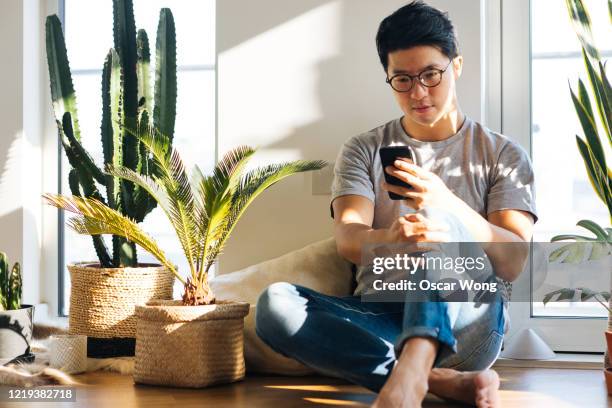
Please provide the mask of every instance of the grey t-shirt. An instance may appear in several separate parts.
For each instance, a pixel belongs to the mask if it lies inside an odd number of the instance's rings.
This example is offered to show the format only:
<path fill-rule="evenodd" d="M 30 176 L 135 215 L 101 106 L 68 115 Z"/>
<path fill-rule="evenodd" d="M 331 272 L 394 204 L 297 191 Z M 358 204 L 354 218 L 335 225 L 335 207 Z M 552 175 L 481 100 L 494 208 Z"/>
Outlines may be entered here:
<path fill-rule="evenodd" d="M 529 157 L 522 147 L 508 138 L 485 127 L 467 117 L 457 133 L 442 141 L 426 142 L 416 140 L 406 133 L 399 118 L 348 140 L 343 146 L 335 162 L 331 201 L 340 196 L 349 195 L 358 195 L 366 197 L 374 203 L 373 229 L 389 228 L 394 220 L 403 215 L 415 211 L 402 201 L 391 200 L 381 185 L 384 175 L 378 151 L 382 146 L 405 145 L 410 146 L 416 164 L 440 177 L 451 191 L 484 217 L 497 210 L 510 209 L 528 211 L 537 220 L 535 205 L 534 174 Z"/>

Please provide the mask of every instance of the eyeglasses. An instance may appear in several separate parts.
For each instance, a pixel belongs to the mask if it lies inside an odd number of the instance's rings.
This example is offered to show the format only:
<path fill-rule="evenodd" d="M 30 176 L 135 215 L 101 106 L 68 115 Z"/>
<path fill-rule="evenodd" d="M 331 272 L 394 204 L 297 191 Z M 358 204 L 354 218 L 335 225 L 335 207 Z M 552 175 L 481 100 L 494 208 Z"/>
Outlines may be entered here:
<path fill-rule="evenodd" d="M 452 61 L 452 59 L 447 66 L 443 70 L 434 68 L 427 69 L 414 76 L 401 73 L 386 79 L 386 81 L 396 92 L 407 92 L 411 90 L 414 84 L 416 78 L 424 87 L 434 87 L 440 84 L 443 74 L 449 67 Z"/>

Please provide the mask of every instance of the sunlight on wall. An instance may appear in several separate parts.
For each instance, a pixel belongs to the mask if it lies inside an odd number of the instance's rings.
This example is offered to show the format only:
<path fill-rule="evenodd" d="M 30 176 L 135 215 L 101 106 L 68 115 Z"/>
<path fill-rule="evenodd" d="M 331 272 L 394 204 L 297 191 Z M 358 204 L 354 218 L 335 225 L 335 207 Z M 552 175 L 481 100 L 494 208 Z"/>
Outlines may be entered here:
<path fill-rule="evenodd" d="M 6 151 L 6 157 L 0 157 L 0 217 L 4 216 L 19 209 L 20 198 L 20 192 L 21 170 L 19 162 L 21 143 L 23 133 L 20 129 L 11 139 L 10 145 Z"/>
<path fill-rule="evenodd" d="M 291 149 L 280 149 L 276 148 L 272 149 L 263 148 L 259 149 L 247 165 L 247 169 L 251 169 L 255 167 L 267 164 L 289 161 L 304 159 L 301 150 L 297 148 Z"/>
<path fill-rule="evenodd" d="M 300 158 L 333 161 L 345 140 L 397 117 L 401 114 L 387 85 L 376 52 L 374 39 L 381 20 L 406 2 L 401 0 L 378 2 L 367 0 L 314 0 L 307 2 L 290 2 L 279 0 L 263 0 L 254 4 L 237 0 L 217 2 L 217 40 L 218 76 L 217 151 L 219 156 L 234 146 L 243 144 L 261 147 L 250 164 L 260 164 Z M 288 178 L 270 188 L 253 205 L 237 226 L 219 263 L 219 274 L 235 271 L 258 262 L 281 255 L 332 235 L 333 225 L 329 211 L 329 195 L 313 194 L 313 174 L 307 173 Z M 451 12 L 462 34 L 464 54 L 468 62 L 459 91 L 464 109 L 477 121 L 480 110 L 480 34 L 478 21 L 480 1 L 466 0 L 459 5 L 451 0 L 436 0 L 435 4 Z M 317 185 L 332 184 L 330 179 L 317 181 Z"/>
<path fill-rule="evenodd" d="M 317 64 L 338 54 L 340 46 L 340 2 L 335 1 L 311 10 L 289 21 L 250 39 L 231 49 L 219 54 L 219 123 L 224 145 L 231 145 L 233 140 L 239 139 L 242 144 L 263 145 L 282 139 L 296 128 L 319 120 L 322 116 L 317 88 L 318 72 Z M 233 108 L 241 110 L 239 116 Z M 271 65 L 277 69 L 270 70 Z"/>

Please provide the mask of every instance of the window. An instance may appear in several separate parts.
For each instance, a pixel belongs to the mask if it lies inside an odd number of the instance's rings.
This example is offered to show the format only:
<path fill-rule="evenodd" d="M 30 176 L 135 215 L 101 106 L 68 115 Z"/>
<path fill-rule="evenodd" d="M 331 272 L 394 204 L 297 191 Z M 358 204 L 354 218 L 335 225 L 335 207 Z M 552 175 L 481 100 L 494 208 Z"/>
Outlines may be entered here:
<path fill-rule="evenodd" d="M 178 86 L 177 109 L 174 144 L 180 151 L 188 167 L 197 163 L 204 172 L 210 172 L 214 166 L 216 145 L 215 122 L 215 0 L 134 0 L 134 11 L 137 29 L 144 28 L 148 34 L 151 50 L 151 68 L 154 69 L 155 42 L 159 12 L 162 7 L 171 8 L 175 20 L 177 43 Z M 101 75 L 103 62 L 108 51 L 113 45 L 112 32 L 112 2 L 108 0 L 64 0 L 64 26 L 66 42 L 77 99 L 83 144 L 100 165 L 102 158 L 100 138 L 101 103 Z M 74 262 L 97 260 L 89 237 L 78 235 L 61 225 L 63 239 L 60 243 L 60 286 L 59 313 L 63 316 L 67 315 L 69 298 L 69 277 L 65 265 Z M 182 252 L 169 223 L 158 207 L 144 221 L 143 228 L 152 235 L 166 252 L 168 257 L 176 262 L 181 272 L 189 268 L 183 261 Z M 62 192 L 68 192 L 67 174 L 70 168 L 63 152 L 60 151 Z M 139 249 L 139 262 L 155 261 L 150 255 Z"/>
<path fill-rule="evenodd" d="M 564 0 L 532 0 L 531 72 L 532 94 L 532 151 L 534 168 L 537 180 L 537 203 L 541 217 L 536 226 L 535 241 L 547 242 L 554 235 L 573 232 L 585 235 L 575 224 L 582 219 L 589 219 L 607 227 L 609 217 L 607 209 L 597 197 L 588 179 L 582 159 L 578 152 L 574 135 L 583 135 L 569 92 L 568 81 L 576 93 L 579 76 L 589 86 L 580 46 L 570 21 Z M 533 315 L 589 317 L 607 316 L 607 311 L 596 302 L 555 302 L 544 307 L 542 303 L 533 303 Z M 591 14 L 595 38 L 600 49 L 611 56 L 612 47 L 609 40 L 609 21 L 606 1 L 586 0 L 585 5 Z M 563 265 L 568 273 L 580 273 L 575 265 L 572 272 L 572 265 Z M 561 272 L 550 269 L 549 273 Z"/>
<path fill-rule="evenodd" d="M 582 219 L 589 219 L 607 226 L 608 218 L 606 209 L 592 191 L 575 143 L 575 134 L 583 135 L 571 101 L 568 84 L 575 88 L 579 77 L 585 78 L 585 68 L 581 58 L 580 47 L 569 18 L 564 0 L 524 0 L 506 1 L 500 0 L 501 21 L 501 120 L 503 133 L 516 138 L 530 151 L 536 176 L 538 213 L 540 217 L 535 229 L 534 241 L 547 242 L 554 235 L 581 231 L 575 224 Z M 602 334 L 605 329 L 605 309 L 594 303 L 569 302 L 548 304 L 516 301 L 510 304 L 511 327 L 508 339 L 523 329 L 534 328 L 554 351 L 586 352 L 602 352 L 605 347 Z M 610 57 L 612 46 L 609 40 L 607 2 L 600 0 L 584 0 L 593 21 L 595 39 L 604 56 Z M 519 290 L 531 293 L 532 283 L 525 273 L 514 285 L 513 292 Z"/>

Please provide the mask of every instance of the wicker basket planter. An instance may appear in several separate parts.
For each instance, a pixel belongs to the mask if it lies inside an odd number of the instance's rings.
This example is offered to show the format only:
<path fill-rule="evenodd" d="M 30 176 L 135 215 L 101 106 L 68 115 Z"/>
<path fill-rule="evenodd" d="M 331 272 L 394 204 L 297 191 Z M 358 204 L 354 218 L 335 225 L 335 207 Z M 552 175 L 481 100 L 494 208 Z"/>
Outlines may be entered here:
<path fill-rule="evenodd" d="M 219 302 L 213 305 L 197 306 L 183 306 L 180 300 L 173 301 L 151 301 L 145 306 L 136 306 L 137 326 L 134 380 L 138 383 L 193 388 L 200 388 L 215 384 L 235 382 L 243 379 L 245 372 L 243 345 L 243 334 L 244 318 L 248 313 L 250 304 L 239 302 Z"/>
<path fill-rule="evenodd" d="M 71 296 L 69 316 L 69 333 L 87 335 L 88 356 L 97 358 L 123 356 L 133 356 L 135 352 L 136 322 L 135 309 L 137 305 L 144 305 L 152 299 L 171 299 L 173 294 L 174 275 L 166 268 L 156 265 L 145 265 L 135 268 L 100 268 L 96 263 L 80 263 L 67 266 L 71 277 Z"/>

